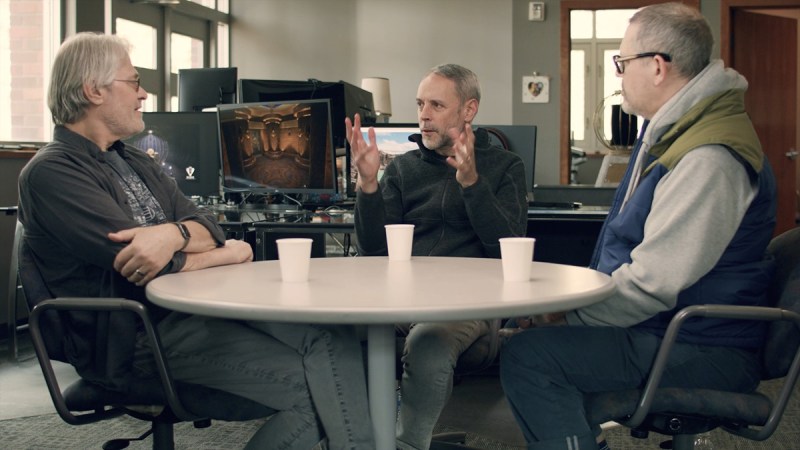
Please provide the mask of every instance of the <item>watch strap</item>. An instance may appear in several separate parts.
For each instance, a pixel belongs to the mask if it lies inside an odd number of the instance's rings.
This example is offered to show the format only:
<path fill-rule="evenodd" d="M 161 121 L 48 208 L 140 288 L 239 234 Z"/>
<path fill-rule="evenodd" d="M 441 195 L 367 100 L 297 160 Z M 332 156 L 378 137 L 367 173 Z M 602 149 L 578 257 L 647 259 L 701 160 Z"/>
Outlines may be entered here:
<path fill-rule="evenodd" d="M 184 240 L 182 247 L 177 251 L 182 251 L 188 246 L 191 236 L 187 226 L 180 222 L 172 222 L 179 230 Z"/>

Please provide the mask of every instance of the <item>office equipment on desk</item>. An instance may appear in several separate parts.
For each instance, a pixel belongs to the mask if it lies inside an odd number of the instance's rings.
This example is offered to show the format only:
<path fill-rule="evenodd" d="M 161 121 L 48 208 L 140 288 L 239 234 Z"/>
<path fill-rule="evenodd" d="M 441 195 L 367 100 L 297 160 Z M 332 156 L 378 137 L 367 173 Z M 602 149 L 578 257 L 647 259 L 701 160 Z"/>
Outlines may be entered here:
<path fill-rule="evenodd" d="M 228 192 L 241 192 L 249 194 L 280 195 L 324 194 L 333 197 L 337 192 L 335 157 L 331 128 L 330 100 L 294 100 L 227 105 L 219 105 L 217 114 L 219 129 L 219 150 L 223 171 L 223 191 Z M 295 204 L 282 205 L 285 210 L 302 203 L 295 198 Z"/>
<path fill-rule="evenodd" d="M 217 205 L 211 209 L 217 214 L 220 225 L 225 231 L 227 238 L 242 239 L 249 243 L 253 249 L 254 260 L 270 260 L 277 259 L 277 249 L 275 241 L 282 238 L 305 237 L 312 239 L 312 257 L 351 256 L 351 236 L 354 232 L 353 212 L 349 210 L 333 209 L 314 211 L 303 210 L 287 211 L 278 211 L 273 209 L 261 208 L 256 205 L 247 205 L 247 207 L 230 207 L 223 205 Z M 337 251 L 333 254 L 329 249 L 326 237 L 330 237 Z M 333 239 L 334 234 L 342 236 Z"/>
<path fill-rule="evenodd" d="M 274 80 L 240 79 L 238 86 L 238 99 L 240 103 L 319 99 L 329 99 L 331 106 L 331 116 L 333 127 L 333 140 L 336 148 L 345 148 L 346 137 L 344 119 L 348 117 L 352 118 L 357 113 L 361 116 L 362 123 L 369 124 L 375 123 L 376 116 L 372 94 L 368 91 L 344 81 L 332 82 L 309 79 L 304 81 L 288 80 Z"/>
<path fill-rule="evenodd" d="M 238 72 L 236 66 L 226 68 L 211 68 L 179 69 L 178 74 L 178 94 L 179 110 L 184 112 L 201 111 L 207 108 L 213 108 L 220 104 L 236 103 L 236 91 Z"/>
<path fill-rule="evenodd" d="M 182 192 L 189 197 L 198 196 L 206 198 L 220 196 L 220 164 L 216 113 L 210 112 L 143 112 L 145 127 L 143 132 L 125 139 L 124 142 L 135 147 L 151 156 L 162 168 L 166 174 L 174 178 Z"/>
<path fill-rule="evenodd" d="M 528 222 L 526 235 L 537 239 L 534 260 L 544 262 L 551 262 L 585 267 L 589 265 L 599 234 L 608 212 L 608 206 L 601 206 L 581 205 L 575 208 L 573 203 L 564 202 L 565 207 L 528 208 Z"/>
<path fill-rule="evenodd" d="M 528 202 L 529 209 L 548 209 L 563 210 L 561 209 L 572 210 L 577 209 L 581 207 L 583 203 L 577 202 L 551 202 L 537 201 L 533 200 Z"/>
<path fill-rule="evenodd" d="M 545 202 L 562 202 L 579 203 L 583 206 L 604 206 L 609 207 L 613 200 L 616 189 L 611 187 L 596 187 L 592 185 L 535 185 L 532 193 L 534 197 L 530 200 Z"/>

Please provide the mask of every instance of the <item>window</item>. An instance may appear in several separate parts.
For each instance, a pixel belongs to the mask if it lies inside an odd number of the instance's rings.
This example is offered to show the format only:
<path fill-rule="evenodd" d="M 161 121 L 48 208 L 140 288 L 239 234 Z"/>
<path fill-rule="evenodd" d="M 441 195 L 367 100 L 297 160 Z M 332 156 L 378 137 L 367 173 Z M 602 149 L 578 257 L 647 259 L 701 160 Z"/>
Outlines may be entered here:
<path fill-rule="evenodd" d="M 132 2 L 128 0 L 107 0 L 98 4 L 111 9 L 103 12 L 111 21 L 111 30 L 96 30 L 116 33 L 126 37 L 132 44 L 131 58 L 142 79 L 142 84 L 149 94 L 142 108 L 146 111 L 170 110 L 173 103 L 177 106 L 177 76 L 170 73 L 180 67 L 227 67 L 229 63 L 229 0 L 198 0 L 170 6 Z M 55 0 L 0 0 L 0 119 L 0 141 L 33 142 L 45 142 L 52 138 L 52 121 L 46 102 L 46 98 L 52 61 L 61 41 L 62 33 L 61 24 L 65 3 L 71 12 L 70 17 L 81 17 L 99 14 L 97 2 L 67 2 Z M 173 61 L 165 62 L 165 48 L 172 49 Z M 71 22 L 65 26 L 68 31 L 81 27 Z M 173 31 L 166 36 L 165 28 Z"/>
<path fill-rule="evenodd" d="M 148 25 L 121 18 L 117 18 L 115 22 L 115 29 L 116 34 L 127 39 L 131 45 L 130 55 L 132 64 L 137 67 L 154 70 L 158 68 L 157 28 Z"/>
<path fill-rule="evenodd" d="M 149 93 L 144 111 L 174 111 L 178 110 L 177 91 L 177 72 L 182 68 L 227 67 L 229 63 L 228 8 L 230 3 L 226 0 L 194 0 L 171 6 L 152 4 L 132 4 L 127 0 L 112 0 L 113 12 L 117 34 L 124 34 L 129 29 L 137 28 L 129 37 L 130 42 L 136 42 L 136 47 L 151 48 L 151 39 L 153 51 L 147 53 L 147 59 L 133 61 L 142 78 L 142 84 Z M 148 41 L 141 42 L 140 36 L 146 36 Z"/>
<path fill-rule="evenodd" d="M 0 141 L 41 142 L 50 140 L 52 133 L 52 120 L 46 104 L 46 92 L 49 81 L 49 70 L 55 51 L 59 45 L 60 25 L 60 2 L 48 0 L 0 0 L 0 119 Z"/>
<path fill-rule="evenodd" d="M 619 53 L 618 49 L 630 18 L 637 11 L 631 8 L 622 10 L 572 10 L 570 16 L 570 35 L 571 39 L 570 64 L 570 140 L 572 145 L 590 152 L 606 152 L 607 149 L 596 135 L 609 139 L 611 135 L 611 105 L 620 103 L 621 98 L 614 94 L 621 89 L 621 82 L 616 76 L 611 56 Z M 595 122 L 595 114 L 599 115 Z"/>

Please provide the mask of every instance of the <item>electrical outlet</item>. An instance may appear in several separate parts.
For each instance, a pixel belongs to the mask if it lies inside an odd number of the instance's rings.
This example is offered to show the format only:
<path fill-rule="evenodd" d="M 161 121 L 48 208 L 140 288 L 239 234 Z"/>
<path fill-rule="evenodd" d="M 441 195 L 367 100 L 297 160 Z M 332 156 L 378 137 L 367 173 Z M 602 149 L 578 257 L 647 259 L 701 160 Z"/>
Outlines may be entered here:
<path fill-rule="evenodd" d="M 529 4 L 529 21 L 544 21 L 545 17 L 545 6 L 544 2 L 540 1 L 530 1 Z"/>

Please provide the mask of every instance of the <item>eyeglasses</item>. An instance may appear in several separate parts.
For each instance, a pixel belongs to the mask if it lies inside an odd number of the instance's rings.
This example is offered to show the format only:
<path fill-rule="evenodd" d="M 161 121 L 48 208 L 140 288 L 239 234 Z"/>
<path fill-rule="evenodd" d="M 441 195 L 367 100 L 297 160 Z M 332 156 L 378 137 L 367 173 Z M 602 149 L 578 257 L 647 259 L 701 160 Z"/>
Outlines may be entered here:
<path fill-rule="evenodd" d="M 617 74 L 621 75 L 624 73 L 625 65 L 620 63 L 640 58 L 660 56 L 667 62 L 671 62 L 671 57 L 669 54 L 658 52 L 645 52 L 627 56 L 614 55 L 612 58 L 615 65 Z"/>
<path fill-rule="evenodd" d="M 141 79 L 138 78 L 133 80 L 120 79 L 116 79 L 112 81 L 118 81 L 127 83 L 131 83 L 135 84 L 135 90 L 138 92 L 140 88 L 141 84 Z"/>

